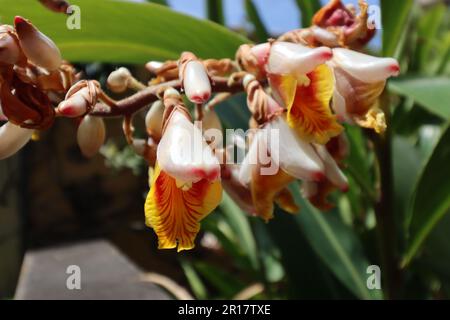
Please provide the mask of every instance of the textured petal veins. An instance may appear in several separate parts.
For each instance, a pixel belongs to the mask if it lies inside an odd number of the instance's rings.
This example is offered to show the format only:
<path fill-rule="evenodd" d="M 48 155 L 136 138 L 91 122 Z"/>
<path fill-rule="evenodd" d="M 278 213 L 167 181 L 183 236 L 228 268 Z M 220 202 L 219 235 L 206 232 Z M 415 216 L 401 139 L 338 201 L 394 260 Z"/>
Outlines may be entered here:
<path fill-rule="evenodd" d="M 187 250 L 194 248 L 194 240 L 200 228 L 200 221 L 215 209 L 219 204 L 221 200 L 222 188 L 219 181 L 213 182 L 203 179 L 193 184 L 189 190 L 185 191 L 177 187 L 176 180 L 160 169 L 157 164 L 152 180 L 151 187 L 145 205 L 146 224 L 154 230 L 158 237 L 160 249 L 168 249 L 177 248 L 178 251 Z"/>

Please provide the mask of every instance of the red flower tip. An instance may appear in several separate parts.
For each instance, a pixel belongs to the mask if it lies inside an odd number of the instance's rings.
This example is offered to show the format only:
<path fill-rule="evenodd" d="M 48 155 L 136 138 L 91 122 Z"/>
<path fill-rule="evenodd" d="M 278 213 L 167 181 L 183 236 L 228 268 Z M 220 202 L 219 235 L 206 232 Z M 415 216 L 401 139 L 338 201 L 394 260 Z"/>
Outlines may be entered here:
<path fill-rule="evenodd" d="M 16 26 L 20 24 L 28 22 L 22 17 L 20 16 L 15 16 L 14 21 L 15 26 Z"/>
<path fill-rule="evenodd" d="M 388 67 L 388 68 L 391 73 L 395 76 L 399 75 L 400 71 L 400 66 L 397 64 L 393 64 Z"/>
<path fill-rule="evenodd" d="M 323 172 L 319 171 L 314 173 L 313 173 L 312 177 L 315 182 L 321 182 L 325 180 L 326 179 L 326 175 Z"/>

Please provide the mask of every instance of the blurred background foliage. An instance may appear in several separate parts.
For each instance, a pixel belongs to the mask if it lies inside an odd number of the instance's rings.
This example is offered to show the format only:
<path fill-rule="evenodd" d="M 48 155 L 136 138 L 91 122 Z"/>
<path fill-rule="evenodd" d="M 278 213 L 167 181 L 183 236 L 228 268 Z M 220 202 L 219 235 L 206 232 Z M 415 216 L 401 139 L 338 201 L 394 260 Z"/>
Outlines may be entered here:
<path fill-rule="evenodd" d="M 198 299 L 215 298 L 271 298 L 378 299 L 395 297 L 412 298 L 450 298 L 450 197 L 450 49 L 450 13 L 446 1 L 380 0 L 382 19 L 381 41 L 370 46 L 371 54 L 395 57 L 401 62 L 402 76 L 389 82 L 383 103 L 388 103 L 391 109 L 388 164 L 392 169 L 390 202 L 393 226 L 392 247 L 400 268 L 394 278 L 383 278 L 382 290 L 369 290 L 366 286 L 368 265 L 383 265 L 379 244 L 380 230 L 374 208 L 378 191 L 378 161 L 366 132 L 354 127 L 347 129 L 351 150 L 345 171 L 351 186 L 349 193 L 332 195 L 337 208 L 323 214 L 303 200 L 295 184 L 292 188 L 302 212 L 293 217 L 277 209 L 274 219 L 267 224 L 256 218 L 248 217 L 225 193 L 220 207 L 203 222 L 198 246 L 206 250 L 200 256 L 190 251 L 176 256 L 192 295 Z M 206 19 L 201 20 L 172 11 L 167 1 L 161 0 L 138 4 L 129 2 L 76 0 L 70 1 L 82 9 L 82 29 L 71 31 L 65 28 L 65 17 L 45 10 L 28 0 L 15 0 L 12 6 L 10 1 L 0 0 L 2 23 L 10 23 L 16 14 L 27 17 L 58 44 L 67 60 L 74 62 L 90 77 L 104 81 L 109 72 L 119 65 L 127 65 L 145 80 L 142 64 L 150 60 L 176 59 L 181 51 L 189 50 L 204 58 L 233 57 L 236 47 L 245 42 L 261 42 L 278 35 L 268 31 L 255 0 L 242 0 L 241 4 L 249 23 L 234 31 L 221 25 L 226 24 L 223 8 L 225 0 L 205 0 Z M 146 167 L 124 143 L 110 140 L 102 149 L 107 165 L 117 170 L 130 169 L 137 174 L 146 175 Z M 238 95 L 217 107 L 225 128 L 246 128 L 248 116 L 244 96 Z M 317 0 L 292 0 L 297 5 L 303 26 L 309 26 L 313 14 L 322 4 Z M 396 296 L 390 293 L 395 286 Z"/>

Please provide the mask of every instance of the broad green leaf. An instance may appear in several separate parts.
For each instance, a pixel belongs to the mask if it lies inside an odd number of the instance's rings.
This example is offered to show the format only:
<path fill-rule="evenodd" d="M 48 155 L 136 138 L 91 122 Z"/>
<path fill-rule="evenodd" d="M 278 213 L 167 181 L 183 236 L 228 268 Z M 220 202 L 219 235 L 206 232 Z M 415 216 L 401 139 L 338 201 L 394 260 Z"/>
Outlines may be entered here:
<path fill-rule="evenodd" d="M 304 28 L 311 26 L 312 23 L 312 19 L 314 15 L 321 7 L 320 1 L 318 0 L 296 0 L 296 2 L 301 12 L 301 23 Z"/>
<path fill-rule="evenodd" d="M 450 168 L 449 164 L 450 154 L 450 126 L 447 126 L 439 141 L 424 168 L 415 186 L 415 189 L 410 208 L 410 214 L 411 220 L 409 226 L 409 244 L 404 258 L 403 265 L 407 265 L 414 258 L 424 241 L 439 221 L 450 208 Z"/>
<path fill-rule="evenodd" d="M 446 119 L 450 119 L 450 104 L 448 103 L 450 100 L 450 78 L 442 77 L 434 77 L 430 78 L 418 77 L 410 77 L 406 78 L 402 78 L 391 80 L 389 83 L 390 90 L 396 93 L 410 98 L 414 100 L 419 104 L 434 114 Z"/>
<path fill-rule="evenodd" d="M 380 0 L 382 14 L 383 48 L 383 52 L 384 56 L 394 56 L 399 43 L 408 20 L 409 14 L 413 4 L 413 0 Z"/>
<path fill-rule="evenodd" d="M 15 15 L 21 15 L 29 19 L 40 29 L 55 41 L 60 48 L 65 59 L 74 62 L 89 62 L 96 61 L 116 63 L 144 63 L 150 60 L 157 60 L 176 59 L 182 51 L 191 51 L 203 58 L 218 58 L 233 57 L 236 50 L 240 44 L 248 41 L 243 37 L 221 26 L 209 21 L 196 19 L 173 11 L 169 8 L 151 3 L 140 3 L 106 0 L 74 0 L 70 2 L 81 7 L 81 30 L 69 30 L 66 26 L 67 16 L 51 12 L 40 5 L 38 1 L 22 0 L 15 0 L 12 6 L 10 0 L 0 0 L 2 22 L 11 24 Z"/>
<path fill-rule="evenodd" d="M 345 225 L 333 212 L 325 213 L 319 211 L 301 197 L 296 184 L 292 189 L 296 199 L 302 209 L 300 213 L 296 216 L 296 220 L 300 225 L 305 236 L 312 247 L 317 254 L 340 281 L 345 286 L 356 296 L 361 299 L 380 299 L 382 296 L 380 290 L 369 290 L 366 283 L 367 279 L 367 268 L 370 264 L 364 254 L 363 249 L 358 239 L 351 228 Z"/>
<path fill-rule="evenodd" d="M 254 25 L 255 31 L 256 36 L 260 42 L 266 42 L 269 37 L 270 37 L 268 32 L 253 1 L 251 0 L 245 0 L 245 7 L 249 21 Z"/>
<path fill-rule="evenodd" d="M 224 17 L 223 6 L 222 0 L 206 0 L 207 14 L 208 19 L 219 24 L 220 24 L 224 25 L 225 21 Z"/>

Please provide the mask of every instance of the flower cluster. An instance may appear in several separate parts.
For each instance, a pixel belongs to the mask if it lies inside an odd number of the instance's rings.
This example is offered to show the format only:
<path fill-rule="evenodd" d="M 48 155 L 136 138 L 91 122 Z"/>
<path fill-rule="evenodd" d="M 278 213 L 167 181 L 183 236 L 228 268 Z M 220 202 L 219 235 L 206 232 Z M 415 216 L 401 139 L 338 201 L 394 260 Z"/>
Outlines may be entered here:
<path fill-rule="evenodd" d="M 376 30 L 369 28 L 366 3 L 360 1 L 360 12 L 344 6 L 339 0 L 333 0 L 315 15 L 312 27 L 288 32 L 277 39 L 256 45 L 242 45 L 237 51 L 235 60 L 200 59 L 190 52 L 184 52 L 177 61 L 150 62 L 145 66 L 154 76 L 147 86 L 136 80 L 127 68 L 119 68 L 109 76 L 107 83 L 110 90 L 119 93 L 131 89 L 139 92 L 118 102 L 107 96 L 97 81 L 85 80 L 74 83 L 74 72 L 61 59 L 55 45 L 24 19 L 16 18 L 16 28 L 3 26 L 0 55 L 2 83 L 1 97 L 2 109 L 9 122 L 0 129 L 0 157 L 4 158 L 15 152 L 30 138 L 30 129 L 41 130 L 49 127 L 55 115 L 80 119 L 78 142 L 85 156 L 93 156 L 106 138 L 102 117 L 124 116 L 123 130 L 128 142 L 149 164 L 150 188 L 145 205 L 146 224 L 157 233 L 160 248 L 192 249 L 202 220 L 220 204 L 223 188 L 242 209 L 267 221 L 272 218 L 275 204 L 291 214 L 299 210 L 288 187 L 294 180 L 301 180 L 302 193 L 312 204 L 323 210 L 332 208 L 327 196 L 335 190 L 348 191 L 348 181 L 341 169 L 349 148 L 342 123 L 357 125 L 382 134 L 387 126 L 379 99 L 388 78 L 399 74 L 399 63 L 391 58 L 377 58 L 357 51 L 373 37 Z M 238 135 L 224 147 L 220 134 L 223 128 L 213 107 L 237 92 L 246 92 L 247 106 L 251 113 L 248 149 Z M 132 120 L 135 113 L 150 104 L 145 120 L 148 139 L 134 139 Z M 233 161 L 236 147 L 246 154 L 241 164 Z M 183 98 L 183 93 L 195 108 L 194 118 Z M 52 107 L 52 101 L 59 105 Z"/>

